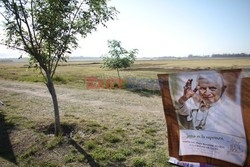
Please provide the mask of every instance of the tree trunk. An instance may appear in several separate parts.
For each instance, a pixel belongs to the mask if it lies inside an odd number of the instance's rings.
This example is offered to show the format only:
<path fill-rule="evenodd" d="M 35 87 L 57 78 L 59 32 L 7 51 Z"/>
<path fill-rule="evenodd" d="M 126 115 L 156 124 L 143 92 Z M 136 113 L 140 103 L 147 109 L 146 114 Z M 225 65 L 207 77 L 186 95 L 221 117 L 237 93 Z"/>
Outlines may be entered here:
<path fill-rule="evenodd" d="M 119 69 L 117 67 L 117 71 L 119 79 L 120 79 Z"/>
<path fill-rule="evenodd" d="M 56 93 L 53 82 L 50 76 L 47 75 L 48 80 L 47 83 L 47 87 L 51 95 L 53 103 L 54 108 L 55 122 L 55 136 L 58 136 L 60 132 L 60 119 L 59 110 L 57 98 Z"/>

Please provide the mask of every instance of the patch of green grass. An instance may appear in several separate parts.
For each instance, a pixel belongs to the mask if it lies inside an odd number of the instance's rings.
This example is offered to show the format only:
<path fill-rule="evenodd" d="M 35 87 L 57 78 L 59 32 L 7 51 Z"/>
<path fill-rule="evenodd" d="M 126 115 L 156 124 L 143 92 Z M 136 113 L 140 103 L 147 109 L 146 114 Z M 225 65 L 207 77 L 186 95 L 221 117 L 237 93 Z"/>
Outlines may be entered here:
<path fill-rule="evenodd" d="M 169 158 L 168 158 L 166 150 L 161 149 L 156 151 L 155 150 L 154 154 L 152 154 L 148 156 L 147 157 L 147 166 L 155 166 L 164 167 L 168 166 L 170 167 L 173 166 L 169 164 L 168 161 Z"/>
<path fill-rule="evenodd" d="M 112 156 L 112 160 L 113 159 L 117 161 L 120 161 L 121 162 L 126 160 L 126 156 L 124 154 L 120 153 L 116 153 Z"/>
<path fill-rule="evenodd" d="M 146 128 L 145 131 L 146 134 L 150 134 L 148 135 L 154 136 L 157 131 L 156 129 L 150 128 Z"/>
<path fill-rule="evenodd" d="M 87 131 L 93 134 L 97 132 L 98 131 L 97 128 L 93 127 L 91 127 L 87 129 Z"/>
<path fill-rule="evenodd" d="M 66 84 L 67 82 L 65 78 L 61 76 L 57 76 L 57 74 L 53 79 L 53 80 L 55 83 Z"/>
<path fill-rule="evenodd" d="M 75 116 L 71 114 L 64 114 L 64 117 L 69 117 L 74 118 Z"/>
<path fill-rule="evenodd" d="M 74 148 L 72 148 L 71 151 L 71 153 L 76 154 L 78 151 Z"/>
<path fill-rule="evenodd" d="M 86 160 L 85 156 L 81 154 L 82 155 L 80 155 L 75 159 L 79 162 L 85 162 Z"/>
<path fill-rule="evenodd" d="M 34 82 L 43 82 L 44 80 L 44 78 L 42 76 L 38 75 L 36 76 L 33 75 L 29 76 L 25 76 L 21 78 L 18 78 L 19 81 Z"/>
<path fill-rule="evenodd" d="M 92 155 L 94 159 L 99 160 L 108 160 L 110 158 L 111 154 L 110 150 L 109 150 L 105 148 L 102 148 L 98 147 L 96 148 L 92 151 L 91 152 L 90 154 Z"/>
<path fill-rule="evenodd" d="M 143 138 L 137 138 L 136 140 L 135 138 L 135 143 L 138 144 L 144 144 L 145 143 L 145 139 Z"/>
<path fill-rule="evenodd" d="M 119 135 L 112 133 L 106 133 L 104 136 L 104 140 L 109 142 L 112 143 L 117 143 L 122 141 L 122 137 Z"/>
<path fill-rule="evenodd" d="M 76 161 L 76 158 L 74 154 L 71 154 L 67 155 L 64 159 L 65 163 L 71 163 Z"/>
<path fill-rule="evenodd" d="M 21 156 L 21 161 L 20 160 L 21 164 L 18 165 L 22 166 L 26 166 L 29 167 L 38 166 L 39 167 L 40 165 L 36 160 L 34 157 L 31 157 L 23 158 L 23 160 Z"/>
<path fill-rule="evenodd" d="M 138 146 L 133 146 L 135 147 L 132 147 L 133 152 L 139 154 L 140 154 L 144 153 L 144 149 L 143 148 Z"/>
<path fill-rule="evenodd" d="M 39 147 L 37 145 L 33 145 L 27 149 L 21 156 L 21 159 L 25 159 L 36 154 L 39 150 Z"/>
<path fill-rule="evenodd" d="M 169 158 L 167 156 L 166 150 L 161 150 L 157 152 L 157 155 L 156 153 L 154 159 L 153 157 L 154 161 L 155 162 L 156 162 L 160 164 L 162 164 L 162 166 L 170 166 L 168 162 Z"/>
<path fill-rule="evenodd" d="M 145 145 L 146 148 L 150 148 L 151 149 L 156 147 L 156 145 L 154 141 L 147 139 L 149 140 L 146 140 L 144 145 Z"/>
<path fill-rule="evenodd" d="M 132 150 L 128 148 L 121 148 L 116 151 L 119 152 L 126 156 L 128 156 L 132 155 Z"/>
<path fill-rule="evenodd" d="M 30 129 L 35 129 L 35 125 L 33 121 L 26 120 L 28 121 L 24 121 L 23 124 L 24 127 Z"/>
<path fill-rule="evenodd" d="M 132 166 L 135 167 L 143 167 L 147 165 L 146 160 L 145 158 L 140 157 L 137 157 L 133 158 L 132 162 Z"/>
<path fill-rule="evenodd" d="M 114 131 L 120 133 L 124 133 L 125 131 L 125 130 L 121 128 L 118 128 L 114 129 Z"/>
<path fill-rule="evenodd" d="M 77 133 L 74 135 L 74 139 L 81 144 L 83 143 L 83 139 L 82 141 L 83 138 L 81 134 Z"/>
<path fill-rule="evenodd" d="M 108 128 L 106 126 L 102 126 L 101 130 L 102 129 L 103 130 L 107 130 Z"/>
<path fill-rule="evenodd" d="M 25 117 L 18 115 L 14 114 L 12 115 L 10 114 L 6 117 L 5 122 L 9 125 L 14 126 L 14 125 L 18 126 L 22 125 L 21 126 L 26 128 L 29 129 L 35 129 L 35 125 L 33 121 L 30 120 Z"/>
<path fill-rule="evenodd" d="M 86 122 L 85 120 L 81 120 L 81 122 L 86 124 L 86 125 L 85 129 L 87 133 L 88 132 L 92 134 L 93 134 L 99 131 L 100 128 L 101 130 L 101 125 L 96 122 L 92 121 L 90 121 Z"/>
<path fill-rule="evenodd" d="M 8 123 L 10 123 L 15 125 L 21 123 L 22 123 L 23 120 L 28 119 L 22 116 L 16 115 L 9 115 L 5 118 L 5 122 Z"/>
<path fill-rule="evenodd" d="M 92 150 L 98 147 L 97 143 L 93 141 L 89 141 L 85 142 L 84 146 L 89 150 Z"/>
<path fill-rule="evenodd" d="M 60 135 L 58 136 L 53 138 L 51 142 L 50 140 L 50 142 L 46 144 L 46 148 L 51 150 L 58 146 L 62 144 L 64 139 L 62 135 Z"/>
<path fill-rule="evenodd" d="M 42 162 L 39 162 L 39 166 L 42 167 L 60 167 L 61 165 L 56 162 L 50 161 L 46 161 Z"/>
<path fill-rule="evenodd" d="M 90 127 L 101 127 L 101 125 L 96 122 L 92 121 L 88 121 L 90 122 L 87 122 L 87 126 Z"/>

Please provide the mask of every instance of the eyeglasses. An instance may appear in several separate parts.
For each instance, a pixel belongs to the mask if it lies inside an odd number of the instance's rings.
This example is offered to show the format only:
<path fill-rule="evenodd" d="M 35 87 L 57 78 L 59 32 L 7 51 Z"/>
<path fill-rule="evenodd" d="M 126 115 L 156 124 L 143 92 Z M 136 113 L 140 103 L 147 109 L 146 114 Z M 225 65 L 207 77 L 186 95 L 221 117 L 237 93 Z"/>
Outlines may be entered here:
<path fill-rule="evenodd" d="M 217 90 L 217 88 L 213 86 L 209 87 L 200 87 L 199 91 L 202 93 L 209 92 L 207 91 L 212 92 L 213 92 Z"/>

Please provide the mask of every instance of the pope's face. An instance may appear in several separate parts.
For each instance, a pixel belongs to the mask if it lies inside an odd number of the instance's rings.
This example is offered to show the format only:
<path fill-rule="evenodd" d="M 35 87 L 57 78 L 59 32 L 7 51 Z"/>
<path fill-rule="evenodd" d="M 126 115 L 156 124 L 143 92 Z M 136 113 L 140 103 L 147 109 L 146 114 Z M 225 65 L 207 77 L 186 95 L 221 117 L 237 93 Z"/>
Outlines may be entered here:
<path fill-rule="evenodd" d="M 198 80 L 198 86 L 200 86 L 199 91 L 199 93 L 202 97 L 205 102 L 210 105 L 218 101 L 221 96 L 222 90 L 222 85 L 217 82 L 219 81 L 214 81 L 203 78 Z"/>

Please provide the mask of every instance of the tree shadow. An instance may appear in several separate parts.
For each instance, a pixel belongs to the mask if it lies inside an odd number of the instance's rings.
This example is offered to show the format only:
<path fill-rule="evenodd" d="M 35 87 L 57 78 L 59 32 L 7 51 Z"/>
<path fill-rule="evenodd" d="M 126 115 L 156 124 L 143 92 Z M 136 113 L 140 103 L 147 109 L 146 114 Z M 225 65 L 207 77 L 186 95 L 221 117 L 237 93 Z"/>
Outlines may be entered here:
<path fill-rule="evenodd" d="M 8 161 L 13 163 L 17 165 L 17 163 L 15 155 L 13 151 L 11 142 L 9 136 L 9 132 L 14 128 L 14 124 L 12 123 L 6 123 L 5 120 L 5 114 L 4 116 L 1 112 L 0 115 L 0 156 Z"/>
<path fill-rule="evenodd" d="M 61 127 L 61 135 L 68 137 L 69 137 L 75 133 L 76 129 L 76 124 L 72 124 L 64 122 L 61 122 L 60 129 Z M 55 132 L 55 126 L 54 122 L 47 125 L 42 125 L 41 127 L 41 124 L 37 125 L 36 130 L 37 132 L 41 132 L 45 134 L 46 135 L 53 134 L 54 136 Z"/>
<path fill-rule="evenodd" d="M 96 162 L 92 157 L 92 156 L 87 153 L 76 141 L 71 138 L 70 137 L 69 141 L 71 145 L 75 147 L 78 151 L 80 153 L 86 158 L 88 162 L 91 167 L 100 167 L 99 163 Z"/>

